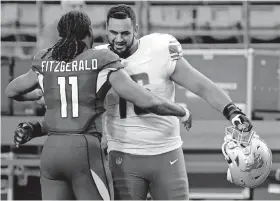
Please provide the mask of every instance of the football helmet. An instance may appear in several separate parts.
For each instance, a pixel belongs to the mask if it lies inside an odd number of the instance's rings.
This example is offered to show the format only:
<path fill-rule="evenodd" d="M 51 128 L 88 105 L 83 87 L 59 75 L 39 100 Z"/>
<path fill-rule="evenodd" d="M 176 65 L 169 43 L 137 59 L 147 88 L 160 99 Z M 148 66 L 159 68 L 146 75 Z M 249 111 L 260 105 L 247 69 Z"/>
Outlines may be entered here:
<path fill-rule="evenodd" d="M 270 172 L 272 165 L 272 155 L 271 151 L 265 142 L 257 135 L 255 131 L 245 132 L 239 131 L 235 126 L 231 126 L 226 128 L 226 135 L 222 147 L 222 151 L 229 166 L 227 173 L 227 180 L 239 186 L 253 188 L 261 184 L 268 176 Z"/>

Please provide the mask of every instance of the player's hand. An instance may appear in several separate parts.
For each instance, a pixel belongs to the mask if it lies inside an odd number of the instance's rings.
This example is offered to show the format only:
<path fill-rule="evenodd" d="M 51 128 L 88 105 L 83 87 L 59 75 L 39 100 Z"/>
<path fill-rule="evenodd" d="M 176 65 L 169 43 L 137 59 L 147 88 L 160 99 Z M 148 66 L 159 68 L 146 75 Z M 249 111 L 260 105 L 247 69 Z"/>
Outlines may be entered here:
<path fill-rule="evenodd" d="M 108 143 L 106 139 L 105 140 L 103 136 L 101 143 L 101 148 L 107 160 L 108 158 L 108 144 L 106 143 Z"/>
<path fill-rule="evenodd" d="M 251 122 L 250 121 L 246 116 L 245 114 L 237 114 L 233 113 L 230 117 L 230 120 L 233 126 L 234 125 L 239 131 L 246 132 L 250 132 L 252 128 L 253 127 Z"/>
<path fill-rule="evenodd" d="M 14 142 L 17 148 L 18 148 L 20 144 L 24 144 L 32 139 L 33 127 L 30 123 L 26 122 L 23 122 L 18 125 L 14 133 Z"/>
<path fill-rule="evenodd" d="M 43 95 L 44 95 L 42 90 L 38 88 L 34 90 L 35 92 L 38 96 L 38 97 L 42 97 L 40 99 L 36 100 L 36 103 L 40 105 L 45 106 L 45 100 Z"/>
<path fill-rule="evenodd" d="M 184 126 L 186 129 L 187 130 L 189 131 L 192 126 L 192 116 L 190 111 L 186 108 L 184 108 L 186 112 L 186 115 L 185 116 L 181 118 L 181 121 Z"/>
<path fill-rule="evenodd" d="M 40 105 L 45 106 L 45 103 L 44 96 L 43 96 L 38 100 L 35 102 Z"/>
<path fill-rule="evenodd" d="M 232 125 L 236 127 L 239 131 L 246 132 L 250 132 L 253 126 L 252 125 L 250 121 L 242 111 L 233 103 L 228 103 L 230 104 L 226 105 L 223 111 L 224 116 L 232 123 Z"/>
<path fill-rule="evenodd" d="M 107 143 L 103 143 L 102 148 L 105 155 L 107 158 L 108 152 L 108 147 Z"/>

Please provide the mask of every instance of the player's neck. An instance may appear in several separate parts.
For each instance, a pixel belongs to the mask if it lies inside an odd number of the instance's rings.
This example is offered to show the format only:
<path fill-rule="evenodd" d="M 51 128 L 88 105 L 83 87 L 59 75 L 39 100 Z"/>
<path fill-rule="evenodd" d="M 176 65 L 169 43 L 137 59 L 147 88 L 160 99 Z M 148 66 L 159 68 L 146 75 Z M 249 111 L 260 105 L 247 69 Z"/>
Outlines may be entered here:
<path fill-rule="evenodd" d="M 132 45 L 128 51 L 127 52 L 127 53 L 122 56 L 122 58 L 126 58 L 132 55 L 136 52 L 139 47 L 140 41 L 137 39 L 135 39 Z"/>
<path fill-rule="evenodd" d="M 133 44 L 131 48 L 130 55 L 130 56 L 136 52 L 139 47 L 140 41 L 137 39 L 136 39 Z"/>

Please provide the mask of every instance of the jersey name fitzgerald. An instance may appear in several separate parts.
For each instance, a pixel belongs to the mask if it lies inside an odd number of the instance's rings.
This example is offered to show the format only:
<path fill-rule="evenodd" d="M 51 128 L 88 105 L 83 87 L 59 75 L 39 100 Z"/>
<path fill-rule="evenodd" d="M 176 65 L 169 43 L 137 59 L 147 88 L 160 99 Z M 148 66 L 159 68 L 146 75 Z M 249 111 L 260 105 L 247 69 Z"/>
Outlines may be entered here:
<path fill-rule="evenodd" d="M 111 86 L 108 82 L 108 76 L 111 71 L 115 71 L 122 68 L 120 58 L 115 54 L 108 50 L 100 50 L 88 49 L 79 55 L 70 62 L 56 61 L 52 58 L 52 52 L 45 50 L 40 51 L 34 58 L 32 62 L 32 70 L 37 73 L 40 86 L 44 93 L 44 97 L 47 108 L 44 118 L 47 127 L 50 132 L 61 133 L 92 133 L 101 132 L 102 128 L 101 121 L 101 114 L 105 111 L 104 106 L 104 100 L 107 93 Z"/>
<path fill-rule="evenodd" d="M 43 61 L 41 62 L 41 66 L 42 72 L 69 72 L 86 71 L 97 70 L 98 68 L 98 60 L 96 59 L 90 59 L 88 60 L 82 60 L 69 62 L 67 63 L 63 61 Z"/>

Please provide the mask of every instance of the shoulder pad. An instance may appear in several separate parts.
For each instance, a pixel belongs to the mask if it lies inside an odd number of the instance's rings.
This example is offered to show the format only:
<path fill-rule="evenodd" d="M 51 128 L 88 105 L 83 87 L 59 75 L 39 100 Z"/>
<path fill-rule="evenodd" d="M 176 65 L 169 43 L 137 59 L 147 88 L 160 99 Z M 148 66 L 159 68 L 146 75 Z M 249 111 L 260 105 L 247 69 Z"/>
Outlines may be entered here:
<path fill-rule="evenodd" d="M 38 73 L 42 74 L 41 63 L 42 59 L 43 61 L 48 51 L 48 49 L 44 49 L 40 51 L 33 57 L 32 63 L 32 67 L 31 65 L 32 70 L 36 72 L 37 73 Z"/>
<path fill-rule="evenodd" d="M 33 58 L 33 60 L 37 60 L 40 59 L 40 60 L 44 59 L 45 55 L 48 51 L 50 49 L 47 48 L 45 49 L 43 49 L 38 52 Z"/>
<path fill-rule="evenodd" d="M 170 59 L 177 60 L 181 57 L 182 57 L 182 48 L 180 43 L 179 43 L 175 37 L 169 34 L 156 33 L 152 33 L 141 38 L 145 43 L 146 44 L 150 46 L 151 42 L 153 44 L 152 48 L 154 49 L 152 50 L 157 50 L 165 52 L 164 54 L 167 56 L 166 54 L 168 54 Z"/>

